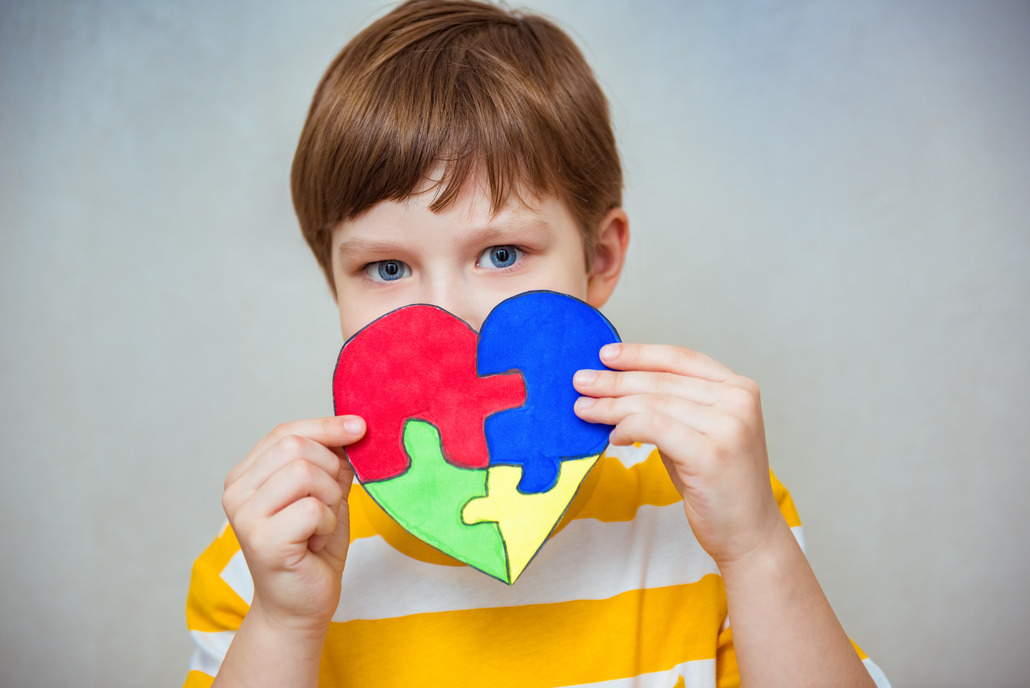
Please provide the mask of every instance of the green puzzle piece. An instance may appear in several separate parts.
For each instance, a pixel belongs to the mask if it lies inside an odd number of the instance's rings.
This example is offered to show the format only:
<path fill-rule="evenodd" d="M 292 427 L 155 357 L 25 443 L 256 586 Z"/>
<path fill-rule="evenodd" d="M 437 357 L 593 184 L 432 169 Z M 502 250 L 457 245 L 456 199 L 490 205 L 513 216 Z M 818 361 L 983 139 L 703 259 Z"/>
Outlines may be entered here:
<path fill-rule="evenodd" d="M 460 558 L 476 568 L 508 583 L 508 570 L 504 545 L 497 523 L 485 522 L 469 525 L 462 520 L 462 512 L 468 501 L 487 496 L 487 470 L 454 467 L 443 458 L 440 432 L 432 423 L 410 418 L 404 425 L 403 446 L 411 461 L 409 471 L 389 480 L 365 483 L 365 490 L 382 506 L 390 506 L 388 512 L 405 529 L 445 553 L 455 557 L 460 552 Z"/>

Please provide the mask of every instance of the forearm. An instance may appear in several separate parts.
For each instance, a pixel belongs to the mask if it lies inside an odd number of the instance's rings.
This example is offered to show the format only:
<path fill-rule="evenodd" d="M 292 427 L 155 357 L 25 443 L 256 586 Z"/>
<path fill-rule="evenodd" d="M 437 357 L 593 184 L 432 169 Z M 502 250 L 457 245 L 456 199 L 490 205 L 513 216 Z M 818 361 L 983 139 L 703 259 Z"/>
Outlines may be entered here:
<path fill-rule="evenodd" d="M 252 611 L 244 619 L 232 642 L 213 684 L 213 688 L 233 688 L 237 687 L 258 688 L 264 686 L 279 688 L 313 688 L 318 687 L 320 660 L 326 634 L 322 632 L 276 627 L 261 615 Z"/>
<path fill-rule="evenodd" d="M 720 566 L 726 590 L 735 651 L 743 685 L 767 687 L 871 687 L 875 684 L 862 664 L 821 589 L 804 555 L 786 523 L 773 532 L 767 545 L 747 559 Z"/>

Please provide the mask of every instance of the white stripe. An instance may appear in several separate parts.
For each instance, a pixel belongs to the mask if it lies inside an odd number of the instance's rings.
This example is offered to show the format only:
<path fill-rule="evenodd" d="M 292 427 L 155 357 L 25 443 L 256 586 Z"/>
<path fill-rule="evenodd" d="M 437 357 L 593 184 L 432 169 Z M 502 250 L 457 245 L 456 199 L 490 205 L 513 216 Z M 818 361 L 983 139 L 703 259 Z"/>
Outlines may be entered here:
<path fill-rule="evenodd" d="M 805 540 L 802 526 L 793 526 L 791 530 L 799 544 L 800 547 L 803 552 L 805 551 Z"/>
<path fill-rule="evenodd" d="M 235 553 L 221 573 L 221 577 L 238 596 L 249 605 L 252 603 L 254 590 L 253 580 L 241 549 Z"/>
<path fill-rule="evenodd" d="M 634 521 L 606 523 L 592 519 L 577 519 L 551 539 L 512 588 L 470 568 L 443 566 L 422 562 L 400 553 L 379 536 L 357 539 L 351 546 L 343 579 L 344 591 L 334 620 L 391 618 L 416 613 L 557 602 L 573 599 L 604 599 L 628 590 L 695 582 L 709 573 L 718 573 L 715 563 L 701 550 L 687 524 L 681 503 L 661 507 L 642 505 Z M 220 577 L 248 606 L 253 600 L 253 582 L 242 551 L 237 551 L 223 570 Z M 389 572 L 390 585 L 382 585 L 384 572 Z M 406 590 L 406 595 L 398 596 L 396 590 Z"/>
<path fill-rule="evenodd" d="M 628 590 L 694 582 L 717 569 L 713 561 L 703 552 L 690 531 L 680 503 L 663 507 L 641 506 L 634 521 L 606 523 L 592 519 L 576 519 L 549 541 L 512 588 L 470 568 L 443 566 L 421 562 L 400 552 L 377 536 L 358 539 L 351 546 L 343 579 L 344 591 L 334 621 L 387 618 L 417 613 L 556 602 L 574 599 L 604 599 Z M 221 573 L 221 578 L 249 605 L 253 597 L 253 582 L 241 551 L 236 552 Z M 383 585 L 384 572 L 389 572 L 390 585 Z M 396 590 L 406 590 L 405 596 L 398 596 Z"/>
<path fill-rule="evenodd" d="M 872 660 L 867 657 L 863 662 L 864 665 L 870 675 L 874 680 L 878 688 L 892 688 L 889 681 L 883 672 Z"/>
<path fill-rule="evenodd" d="M 634 521 L 607 523 L 591 519 L 576 519 L 549 541 L 515 584 L 510 587 L 468 567 L 441 566 L 422 562 L 400 553 L 379 537 L 361 538 L 352 544 L 343 578 L 343 594 L 334 621 L 392 618 L 420 613 L 539 604 L 586 599 L 605 599 L 630 590 L 695 582 L 717 570 L 713 560 L 700 548 L 687 524 L 681 503 L 662 507 L 642 506 Z"/>
<path fill-rule="evenodd" d="M 715 659 L 688 661 L 669 670 L 643 674 L 633 677 L 573 686 L 567 688 L 669 688 L 677 683 L 680 677 L 683 676 L 685 688 L 713 688 L 716 683 L 716 663 Z"/>
<path fill-rule="evenodd" d="M 354 569 L 362 567 L 354 561 L 358 559 L 374 571 L 366 571 L 364 575 L 365 580 L 374 575 L 374 580 L 378 580 L 381 570 L 394 571 L 404 567 L 411 560 L 376 537 L 358 539 L 351 545 L 344 583 L 350 578 L 357 578 L 360 574 L 354 574 Z M 221 573 L 221 577 L 248 605 L 252 603 L 254 590 L 252 578 L 241 550 L 237 551 Z M 630 446 L 620 447 L 609 445 L 605 451 L 606 455 L 616 458 L 627 467 L 640 463 L 646 460 L 654 449 L 653 445 Z M 475 582 L 486 575 L 469 570 L 460 575 L 472 574 L 467 577 Z M 393 562 L 384 568 L 376 568 L 380 557 Z M 376 589 L 376 586 L 358 585 L 356 589 L 360 590 L 363 586 L 367 590 Z M 346 618 L 379 618 L 373 617 L 346 615 Z M 413 570 L 412 574 L 417 578 L 425 574 Z M 521 576 L 520 581 L 528 577 L 528 571 Z M 497 590 L 490 590 L 490 594 L 495 594 Z M 536 559 L 542 558 L 542 552 Z M 530 562 L 531 569 L 535 562 Z"/>
<path fill-rule="evenodd" d="M 205 632 L 191 631 L 190 635 L 195 645 L 195 648 L 190 661 L 190 670 L 200 671 L 212 677 L 216 675 L 228 649 L 235 635 L 235 631 Z"/>

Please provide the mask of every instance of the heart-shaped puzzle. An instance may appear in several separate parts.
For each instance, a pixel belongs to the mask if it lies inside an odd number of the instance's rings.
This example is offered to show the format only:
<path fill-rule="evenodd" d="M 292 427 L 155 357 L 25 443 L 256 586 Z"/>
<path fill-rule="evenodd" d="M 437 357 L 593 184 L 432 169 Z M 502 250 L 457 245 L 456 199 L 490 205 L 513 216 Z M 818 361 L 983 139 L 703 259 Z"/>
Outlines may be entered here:
<path fill-rule="evenodd" d="M 607 443 L 610 426 L 586 423 L 574 414 L 573 374 L 579 369 L 604 369 L 598 354 L 603 345 L 620 340 L 616 331 L 600 312 L 572 296 L 536 290 L 507 299 L 492 310 L 478 335 L 466 322 L 435 306 L 411 305 L 383 315 L 350 338 L 341 350 L 333 382 L 335 413 L 362 415 L 368 427 L 364 438 L 347 448 L 347 456 L 366 492 L 404 529 L 446 554 L 512 585 L 549 536 Z"/>

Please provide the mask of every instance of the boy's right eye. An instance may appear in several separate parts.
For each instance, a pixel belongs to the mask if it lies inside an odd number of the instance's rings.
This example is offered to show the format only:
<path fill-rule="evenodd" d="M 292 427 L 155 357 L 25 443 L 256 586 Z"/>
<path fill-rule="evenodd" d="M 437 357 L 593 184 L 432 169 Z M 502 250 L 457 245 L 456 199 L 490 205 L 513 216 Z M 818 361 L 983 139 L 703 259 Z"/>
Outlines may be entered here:
<path fill-rule="evenodd" d="M 404 262 L 396 260 L 385 260 L 368 264 L 364 269 L 367 276 L 374 281 L 381 282 L 388 282 L 397 280 L 410 275 L 410 269 Z"/>

